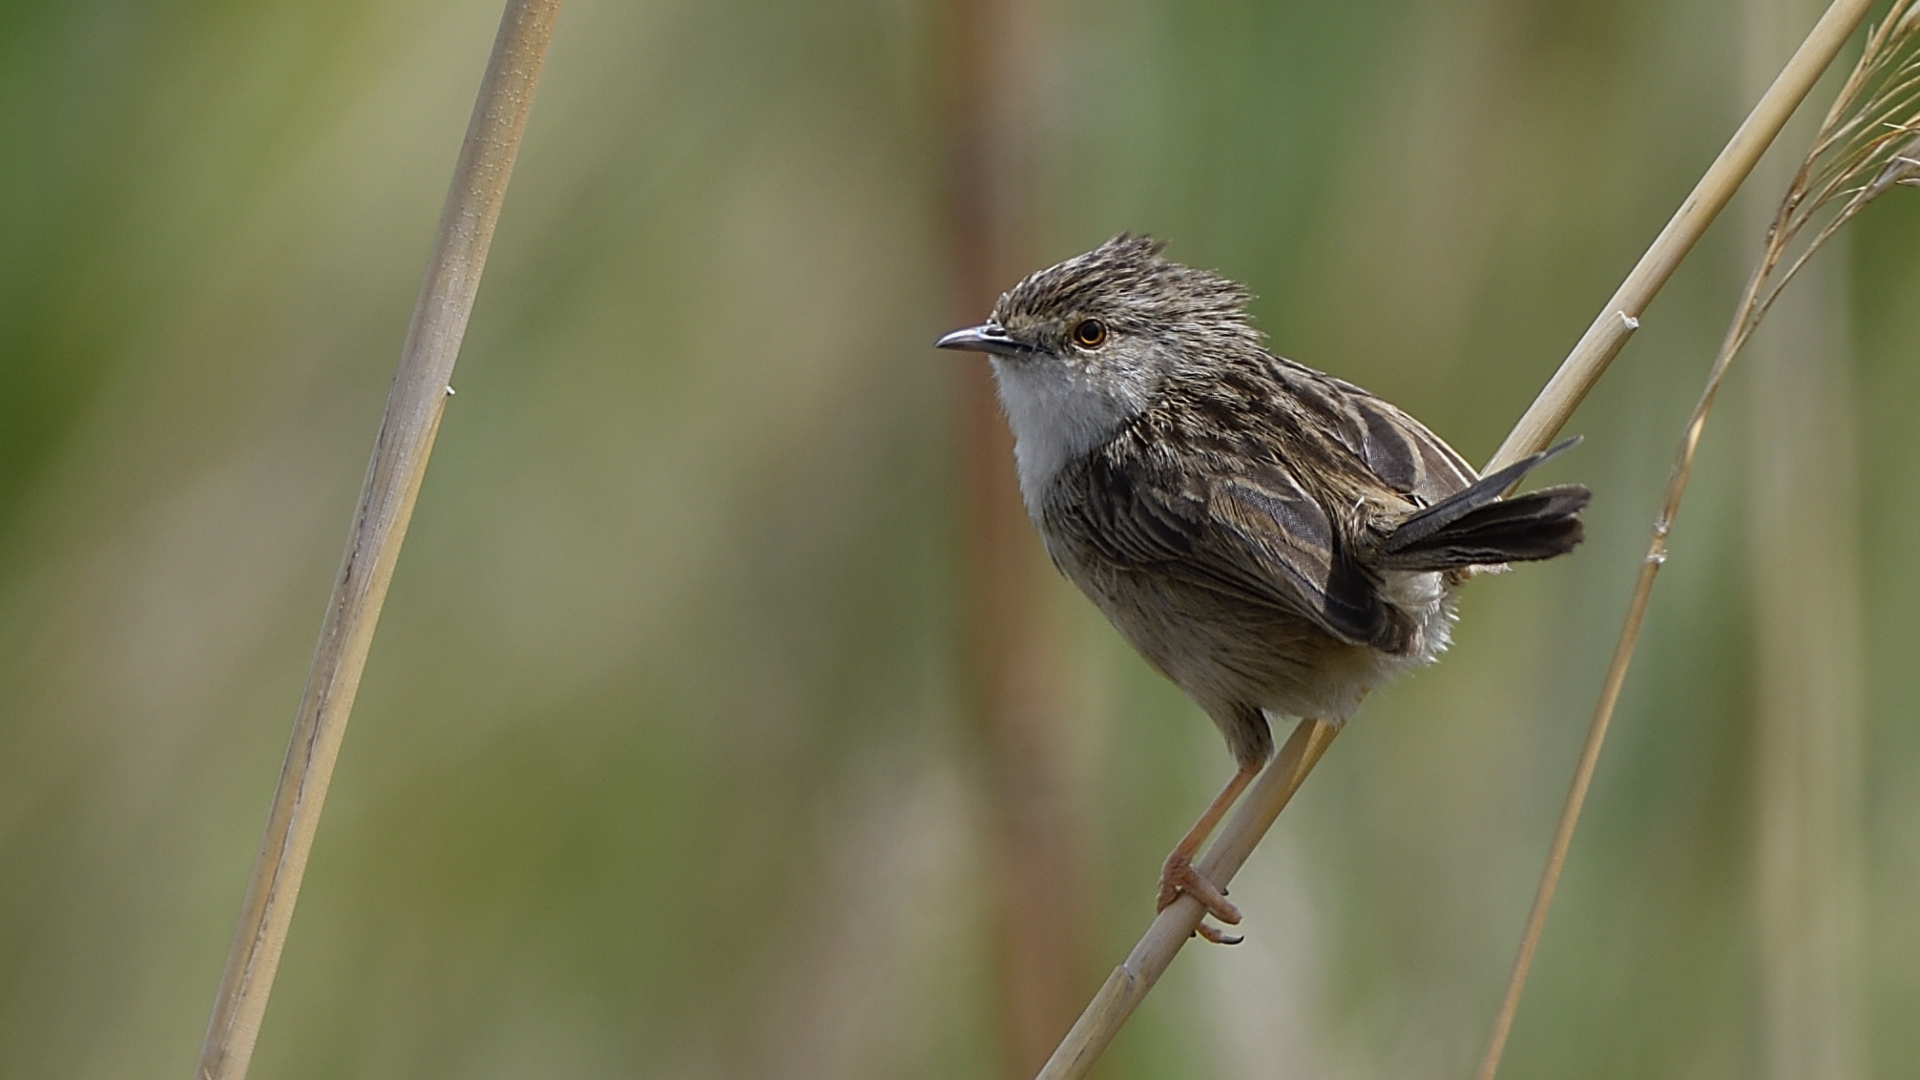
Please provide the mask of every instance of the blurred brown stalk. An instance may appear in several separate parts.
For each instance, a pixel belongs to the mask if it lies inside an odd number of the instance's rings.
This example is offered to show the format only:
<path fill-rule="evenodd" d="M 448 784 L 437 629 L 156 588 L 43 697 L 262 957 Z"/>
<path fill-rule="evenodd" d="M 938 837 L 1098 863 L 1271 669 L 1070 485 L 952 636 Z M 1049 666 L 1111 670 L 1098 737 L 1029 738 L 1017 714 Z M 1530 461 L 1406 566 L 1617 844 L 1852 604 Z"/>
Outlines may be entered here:
<path fill-rule="evenodd" d="M 962 696 L 981 739 L 988 830 L 985 861 L 997 973 L 1004 1066 L 1009 1077 L 1029 1076 L 1072 1020 L 1081 959 L 1082 865 L 1064 782 L 1060 661 L 1045 588 L 1048 573 L 1024 513 L 1012 466 L 1012 439 L 1002 419 L 987 365 L 962 362 L 952 374 L 958 388 L 962 479 L 962 610 L 967 685 Z M 1031 38 L 1030 13 L 1018 0 L 952 0 L 946 17 L 946 140 L 948 228 L 956 325 L 984 320 L 999 292 L 1025 271 L 1027 128 L 1029 80 L 1023 78 Z"/>

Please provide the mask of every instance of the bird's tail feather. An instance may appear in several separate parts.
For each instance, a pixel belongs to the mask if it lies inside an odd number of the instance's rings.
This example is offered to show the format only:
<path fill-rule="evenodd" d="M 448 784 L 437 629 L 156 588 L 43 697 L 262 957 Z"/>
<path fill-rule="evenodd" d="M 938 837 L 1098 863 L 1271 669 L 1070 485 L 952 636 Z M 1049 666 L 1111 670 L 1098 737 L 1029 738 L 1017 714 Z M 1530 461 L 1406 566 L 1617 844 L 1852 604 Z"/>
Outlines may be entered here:
<path fill-rule="evenodd" d="M 1383 569 L 1429 571 L 1551 558 L 1569 551 L 1583 539 L 1583 526 L 1577 515 L 1589 502 L 1590 491 L 1582 485 L 1566 485 L 1504 498 L 1501 494 L 1544 460 L 1576 444 L 1576 437 L 1494 473 L 1407 519 L 1390 535 L 1370 562 Z"/>

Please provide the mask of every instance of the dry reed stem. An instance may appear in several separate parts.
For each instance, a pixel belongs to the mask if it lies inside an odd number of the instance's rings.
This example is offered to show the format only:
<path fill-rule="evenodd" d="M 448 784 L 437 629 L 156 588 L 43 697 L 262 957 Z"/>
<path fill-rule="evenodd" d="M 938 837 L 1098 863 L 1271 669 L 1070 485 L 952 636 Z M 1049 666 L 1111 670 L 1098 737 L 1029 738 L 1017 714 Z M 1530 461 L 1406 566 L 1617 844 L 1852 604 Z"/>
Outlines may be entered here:
<path fill-rule="evenodd" d="M 1728 201 L 1869 10 L 1874 0 L 1834 0 L 1699 182 L 1517 424 L 1483 471 L 1492 472 L 1547 447 L 1621 348 L 1650 302 Z"/>
<path fill-rule="evenodd" d="M 382 605 L 449 393 L 449 383 L 561 0 L 508 0 L 440 219 L 438 234 L 365 479 L 342 564 L 329 604 L 267 823 L 196 1069 L 199 1080 L 238 1080 L 244 1076 L 257 1038 L 332 771 Z"/>
<path fill-rule="evenodd" d="M 1873 0 L 1835 0 L 1517 424 L 1482 472 L 1491 472 L 1547 447 L 1639 324 L 1641 314 L 1728 201 L 1865 16 Z M 1087 1073 L 1199 923 L 1200 905 L 1185 896 L 1159 915 L 1122 966 L 1114 971 L 1035 1080 L 1077 1080 Z M 1275 762 L 1260 775 L 1197 866 L 1201 872 L 1223 887 L 1261 838 L 1324 752 L 1336 729 L 1315 720 L 1302 721 Z M 1488 1079 L 1511 1024 L 1519 993 L 1571 833 L 1570 811 L 1576 818 L 1604 735 L 1604 724 L 1590 733 L 1535 904 L 1481 1074 Z"/>
<path fill-rule="evenodd" d="M 1666 560 L 1670 533 L 1685 493 L 1706 421 L 1731 363 L 1780 294 L 1818 249 L 1872 200 L 1896 184 L 1920 186 L 1920 87 L 1920 11 L 1911 0 L 1895 0 L 1886 17 L 1870 34 L 1862 56 L 1830 108 L 1769 229 L 1761 259 L 1753 271 L 1682 436 L 1633 593 L 1523 935 L 1506 991 L 1477 1078 L 1493 1080 L 1565 858 L 1637 643 L 1655 579 Z M 1774 276 L 1797 236 L 1838 200 L 1840 204 L 1780 274 Z"/>

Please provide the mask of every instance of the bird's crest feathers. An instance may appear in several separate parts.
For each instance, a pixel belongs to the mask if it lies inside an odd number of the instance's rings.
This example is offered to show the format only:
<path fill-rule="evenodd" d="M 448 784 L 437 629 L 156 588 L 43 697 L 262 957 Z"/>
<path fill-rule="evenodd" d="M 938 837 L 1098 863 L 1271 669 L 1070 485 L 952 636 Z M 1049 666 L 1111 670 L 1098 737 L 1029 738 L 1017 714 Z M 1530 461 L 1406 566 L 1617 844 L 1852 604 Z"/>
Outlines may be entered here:
<path fill-rule="evenodd" d="M 1262 338 L 1250 324 L 1246 305 L 1253 296 L 1243 285 L 1211 271 L 1186 266 L 1163 258 L 1164 241 L 1123 232 L 1095 249 L 1031 274 L 1000 297 L 991 315 L 996 324 L 1010 328 L 1096 315 L 1121 331 L 1146 332 L 1185 331 L 1239 338 L 1257 345 Z"/>

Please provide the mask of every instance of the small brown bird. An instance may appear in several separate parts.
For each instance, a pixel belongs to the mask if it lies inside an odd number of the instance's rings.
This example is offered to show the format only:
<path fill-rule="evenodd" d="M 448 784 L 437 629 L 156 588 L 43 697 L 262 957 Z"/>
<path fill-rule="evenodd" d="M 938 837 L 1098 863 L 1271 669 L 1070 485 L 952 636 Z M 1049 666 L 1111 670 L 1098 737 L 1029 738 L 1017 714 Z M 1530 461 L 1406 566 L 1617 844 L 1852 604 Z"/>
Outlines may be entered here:
<path fill-rule="evenodd" d="M 1456 587 L 1474 572 L 1563 554 L 1580 542 L 1588 489 L 1570 485 L 1502 498 L 1523 475 L 1572 441 L 1483 478 L 1437 436 L 1401 410 L 1351 384 L 1271 354 L 1248 319 L 1248 290 L 1223 276 L 1164 260 L 1161 242 L 1123 234 L 1094 250 L 1031 275 L 999 298 L 987 323 L 945 335 L 936 346 L 987 353 L 1016 442 L 1016 465 L 1027 511 L 1055 565 L 1098 605 L 1126 640 L 1203 708 L 1222 732 L 1240 769 L 1164 864 L 1159 907 L 1187 891 L 1224 923 L 1239 923 L 1241 913 L 1191 865 L 1199 846 L 1274 750 L 1268 715 L 1346 722 L 1370 690 L 1434 657 L 1447 646 Z M 1204 923 L 1200 932 L 1218 943 L 1239 941 Z"/>

